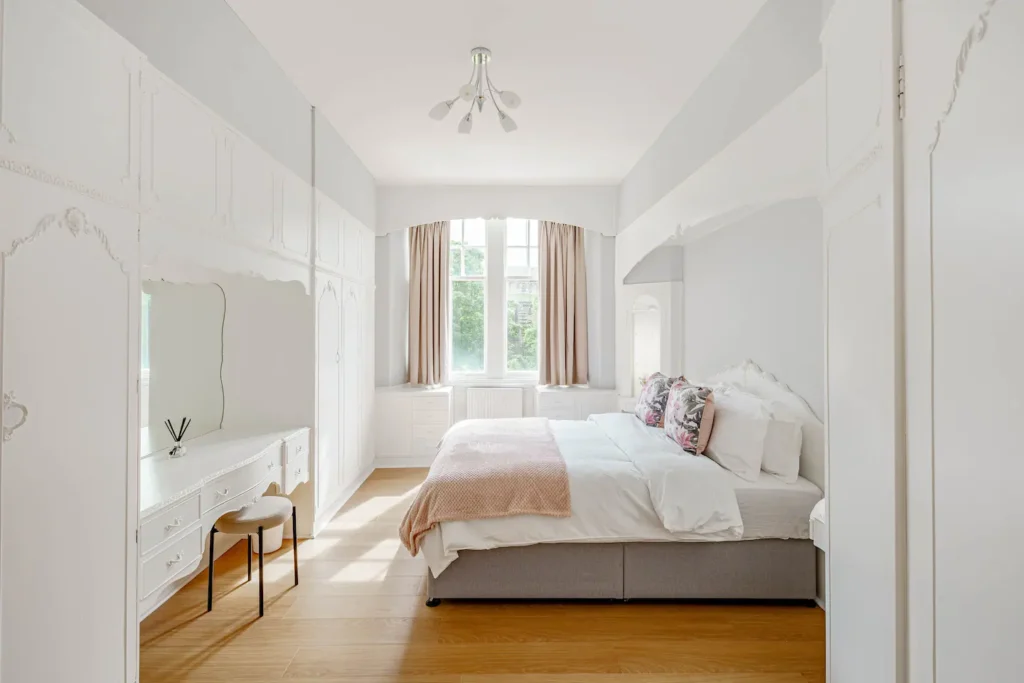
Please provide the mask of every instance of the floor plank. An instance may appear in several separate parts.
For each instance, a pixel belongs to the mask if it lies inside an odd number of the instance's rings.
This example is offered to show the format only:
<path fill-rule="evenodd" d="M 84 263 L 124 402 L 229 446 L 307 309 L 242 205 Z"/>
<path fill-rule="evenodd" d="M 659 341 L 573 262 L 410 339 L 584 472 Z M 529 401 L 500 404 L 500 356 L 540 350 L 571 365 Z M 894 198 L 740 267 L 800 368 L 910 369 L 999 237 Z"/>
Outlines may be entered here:
<path fill-rule="evenodd" d="M 824 681 L 824 615 L 817 609 L 783 606 L 646 603 L 535 603 L 445 602 L 433 610 L 424 606 L 426 567 L 421 558 L 411 558 L 397 541 L 397 525 L 423 477 L 424 469 L 377 470 L 316 539 L 300 543 L 300 587 L 292 586 L 292 558 L 289 545 L 268 556 L 265 571 L 266 617 L 257 619 L 257 583 L 245 581 L 245 545 L 237 545 L 218 560 L 214 612 L 205 613 L 206 577 L 204 572 L 141 624 L 141 683 L 245 681 L 249 683 L 568 683 L 807 683 Z"/>

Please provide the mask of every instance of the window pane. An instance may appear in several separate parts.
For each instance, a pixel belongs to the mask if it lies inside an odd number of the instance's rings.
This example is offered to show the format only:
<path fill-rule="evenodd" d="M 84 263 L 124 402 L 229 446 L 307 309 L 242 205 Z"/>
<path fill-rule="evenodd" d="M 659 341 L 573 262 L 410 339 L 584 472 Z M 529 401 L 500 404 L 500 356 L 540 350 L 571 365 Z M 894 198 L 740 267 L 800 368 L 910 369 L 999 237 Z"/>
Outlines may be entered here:
<path fill-rule="evenodd" d="M 529 266 L 527 262 L 528 256 L 528 250 L 524 247 L 509 247 L 506 252 L 506 275 L 510 277 L 525 277 L 529 275 Z"/>
<path fill-rule="evenodd" d="M 539 250 L 536 246 L 530 249 L 529 264 L 531 268 L 536 270 L 538 268 L 539 258 Z"/>
<path fill-rule="evenodd" d="M 531 246 L 539 245 L 538 236 L 538 229 L 539 221 L 535 220 L 530 220 L 530 242 Z"/>
<path fill-rule="evenodd" d="M 464 221 L 464 233 L 465 243 L 469 245 L 482 247 L 486 245 L 485 236 L 485 221 L 482 219 L 468 219 Z"/>
<path fill-rule="evenodd" d="M 450 241 L 453 243 L 461 243 L 463 239 L 462 234 L 462 228 L 463 220 L 453 220 L 450 224 Z"/>
<path fill-rule="evenodd" d="M 481 276 L 485 275 L 485 252 L 483 248 L 467 247 L 464 250 L 464 276 Z"/>
<path fill-rule="evenodd" d="M 483 281 L 452 281 L 452 371 L 457 372 L 482 372 L 484 368 L 485 326 L 485 289 Z"/>
<path fill-rule="evenodd" d="M 507 351 L 506 366 L 509 371 L 538 371 L 537 341 L 539 300 L 538 293 L 539 288 L 537 280 L 508 280 L 506 284 L 507 316 Z"/>
<path fill-rule="evenodd" d="M 528 235 L 527 226 L 527 221 L 523 219 L 508 218 L 506 223 L 507 229 L 507 246 L 527 246 Z"/>
<path fill-rule="evenodd" d="M 450 248 L 450 274 L 453 276 L 461 276 L 462 260 L 462 248 L 456 244 L 452 244 Z"/>

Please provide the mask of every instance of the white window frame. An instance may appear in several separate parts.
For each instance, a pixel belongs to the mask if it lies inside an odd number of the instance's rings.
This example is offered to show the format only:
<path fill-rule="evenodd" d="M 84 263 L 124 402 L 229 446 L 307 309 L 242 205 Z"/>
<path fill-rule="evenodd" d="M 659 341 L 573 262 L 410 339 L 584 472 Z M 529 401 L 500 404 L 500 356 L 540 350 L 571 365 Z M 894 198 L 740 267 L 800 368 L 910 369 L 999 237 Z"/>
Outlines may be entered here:
<path fill-rule="evenodd" d="M 506 278 L 505 269 L 506 245 L 506 220 L 502 218 L 490 218 L 485 221 L 486 246 L 485 251 L 485 338 L 484 369 L 480 372 L 450 372 L 449 380 L 452 385 L 473 386 L 528 386 L 538 384 L 540 371 L 509 371 L 505 368 L 507 360 L 507 304 L 506 300 L 507 280 L 524 278 Z M 477 278 L 450 277 L 451 281 Z M 452 348 L 447 349 L 450 364 L 452 357 Z M 451 328 L 449 328 L 449 347 L 452 341 Z M 453 310 L 449 299 L 449 313 Z M 540 322 L 540 315 L 538 310 L 538 326 Z"/>

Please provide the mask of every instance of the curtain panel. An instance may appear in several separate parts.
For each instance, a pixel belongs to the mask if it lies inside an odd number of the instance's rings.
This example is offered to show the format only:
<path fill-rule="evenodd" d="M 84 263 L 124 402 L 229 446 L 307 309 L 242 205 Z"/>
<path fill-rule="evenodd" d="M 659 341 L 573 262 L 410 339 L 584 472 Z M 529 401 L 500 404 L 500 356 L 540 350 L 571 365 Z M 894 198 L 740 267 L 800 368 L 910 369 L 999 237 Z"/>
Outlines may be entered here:
<path fill-rule="evenodd" d="M 443 383 L 447 375 L 447 354 L 449 283 L 449 240 L 450 224 L 447 220 L 410 228 L 408 380 L 409 384 L 431 386 Z"/>
<path fill-rule="evenodd" d="M 588 380 L 587 288 L 583 230 L 578 226 L 542 221 L 539 227 L 540 291 L 541 315 L 539 351 L 540 357 L 540 385 L 563 385 L 586 384 Z"/>

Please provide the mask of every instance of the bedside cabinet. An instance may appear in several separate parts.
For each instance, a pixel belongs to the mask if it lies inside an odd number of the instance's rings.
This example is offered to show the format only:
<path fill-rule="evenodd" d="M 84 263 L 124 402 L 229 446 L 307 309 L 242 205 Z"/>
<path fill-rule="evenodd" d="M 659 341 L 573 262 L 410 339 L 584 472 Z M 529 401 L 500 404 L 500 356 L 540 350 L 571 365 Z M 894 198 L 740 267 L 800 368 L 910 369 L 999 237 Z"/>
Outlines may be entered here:
<path fill-rule="evenodd" d="M 380 387 L 376 389 L 375 432 L 376 467 L 428 467 L 434 459 L 438 443 L 452 423 L 452 387 L 427 388 L 403 385 L 394 387 Z"/>

